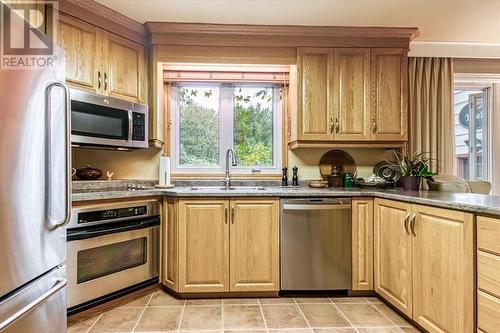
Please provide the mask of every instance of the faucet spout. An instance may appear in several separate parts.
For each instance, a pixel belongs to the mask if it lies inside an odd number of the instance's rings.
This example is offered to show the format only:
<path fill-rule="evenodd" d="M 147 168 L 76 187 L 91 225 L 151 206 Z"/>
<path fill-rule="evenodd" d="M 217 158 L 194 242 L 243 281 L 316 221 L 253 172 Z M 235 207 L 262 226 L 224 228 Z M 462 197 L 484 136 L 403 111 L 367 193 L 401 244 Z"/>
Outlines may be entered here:
<path fill-rule="evenodd" d="M 237 162 L 235 153 L 233 149 L 232 148 L 228 148 L 226 152 L 225 167 L 225 176 L 224 180 L 225 184 L 225 190 L 229 190 L 231 185 L 230 172 L 230 158 L 231 160 L 231 165 L 233 166 L 237 166 Z"/>

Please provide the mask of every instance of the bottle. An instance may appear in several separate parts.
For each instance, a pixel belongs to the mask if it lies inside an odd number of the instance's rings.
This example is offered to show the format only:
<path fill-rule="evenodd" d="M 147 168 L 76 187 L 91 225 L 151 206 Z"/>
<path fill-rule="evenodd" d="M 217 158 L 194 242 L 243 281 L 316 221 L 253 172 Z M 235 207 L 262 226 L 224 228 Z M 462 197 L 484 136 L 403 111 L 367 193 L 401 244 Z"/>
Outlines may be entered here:
<path fill-rule="evenodd" d="M 282 173 L 283 171 L 282 177 L 282 181 L 281 185 L 284 186 L 288 186 L 288 182 L 287 167 L 283 167 L 285 168 L 282 168 Z"/>
<path fill-rule="evenodd" d="M 299 186 L 298 181 L 298 177 L 297 173 L 298 171 L 298 167 L 294 166 L 292 169 L 293 171 L 292 182 L 292 186 Z"/>

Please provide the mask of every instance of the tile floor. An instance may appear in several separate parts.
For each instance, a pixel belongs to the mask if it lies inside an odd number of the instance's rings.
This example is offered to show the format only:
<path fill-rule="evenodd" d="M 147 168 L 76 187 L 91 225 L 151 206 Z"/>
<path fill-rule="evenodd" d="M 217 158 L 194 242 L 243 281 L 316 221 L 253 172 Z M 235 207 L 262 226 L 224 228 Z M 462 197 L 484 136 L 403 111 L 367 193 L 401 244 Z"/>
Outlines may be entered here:
<path fill-rule="evenodd" d="M 201 332 L 210 333 L 214 332 L 235 333 L 259 332 L 266 333 L 414 333 L 421 332 L 409 323 L 377 298 L 281 298 L 247 299 L 218 299 L 178 300 L 161 290 L 157 290 L 146 296 L 136 299 L 129 303 L 68 327 L 68 333 L 107 332 Z"/>

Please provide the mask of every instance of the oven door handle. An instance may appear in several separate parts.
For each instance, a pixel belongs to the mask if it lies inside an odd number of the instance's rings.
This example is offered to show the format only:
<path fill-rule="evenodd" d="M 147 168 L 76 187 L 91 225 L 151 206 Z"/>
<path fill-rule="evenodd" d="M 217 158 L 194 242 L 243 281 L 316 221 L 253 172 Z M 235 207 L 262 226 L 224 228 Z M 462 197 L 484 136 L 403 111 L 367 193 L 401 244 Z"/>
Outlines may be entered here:
<path fill-rule="evenodd" d="M 140 222 L 136 223 L 118 226 L 111 226 L 108 228 L 99 227 L 99 229 L 93 228 L 95 229 L 80 230 L 76 229 L 68 230 L 67 235 L 67 241 L 81 240 L 96 237 L 108 235 L 126 231 L 141 229 L 152 227 L 160 225 L 160 217 L 152 217 L 152 218 L 141 220 Z"/>

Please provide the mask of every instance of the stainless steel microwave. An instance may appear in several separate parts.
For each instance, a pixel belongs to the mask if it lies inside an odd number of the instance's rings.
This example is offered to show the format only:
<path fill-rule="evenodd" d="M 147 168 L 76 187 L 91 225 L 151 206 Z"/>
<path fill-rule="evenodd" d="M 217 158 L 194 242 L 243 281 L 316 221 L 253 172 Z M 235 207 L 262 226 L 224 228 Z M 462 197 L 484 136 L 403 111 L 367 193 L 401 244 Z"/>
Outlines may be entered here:
<path fill-rule="evenodd" d="M 75 89 L 71 89 L 71 141 L 73 147 L 86 147 L 111 149 L 135 149 L 148 147 L 148 107 L 144 105 L 82 91 Z"/>

